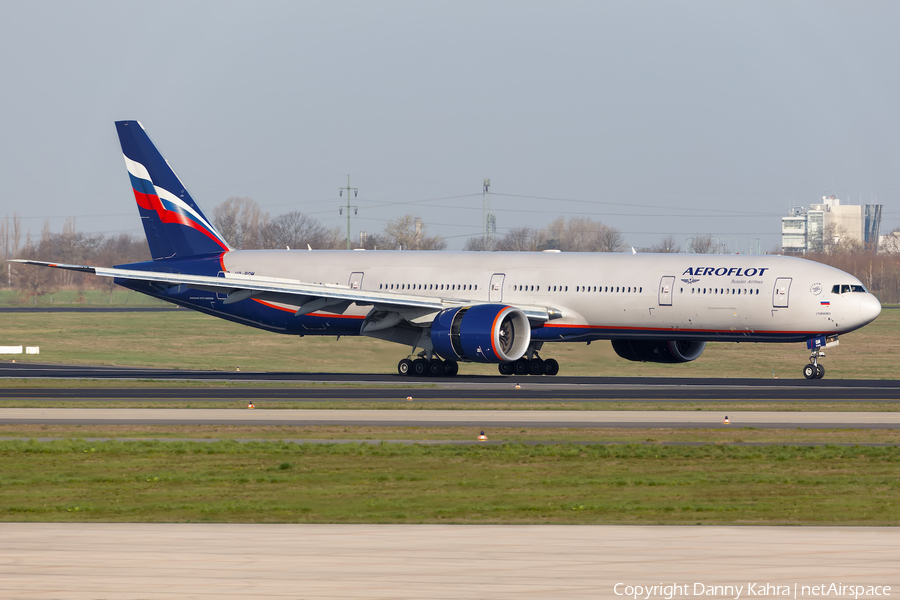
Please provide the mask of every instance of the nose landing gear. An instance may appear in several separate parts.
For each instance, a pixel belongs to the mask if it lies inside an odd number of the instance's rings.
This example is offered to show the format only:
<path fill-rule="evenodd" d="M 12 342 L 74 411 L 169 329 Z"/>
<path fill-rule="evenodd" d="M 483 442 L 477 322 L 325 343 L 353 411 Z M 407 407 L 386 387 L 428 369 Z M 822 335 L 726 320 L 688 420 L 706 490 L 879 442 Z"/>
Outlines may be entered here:
<path fill-rule="evenodd" d="M 819 379 L 823 378 L 825 371 L 824 367 L 818 363 L 818 358 L 825 358 L 825 354 L 821 349 L 817 348 L 811 351 L 810 359 L 810 363 L 803 368 L 803 374 L 806 379 Z"/>
<path fill-rule="evenodd" d="M 825 372 L 824 367 L 818 363 L 818 360 L 825 357 L 824 349 L 833 347 L 839 345 L 839 340 L 836 334 L 831 336 L 820 336 L 813 338 L 807 340 L 807 346 L 810 351 L 810 363 L 803 368 L 803 374 L 806 379 L 822 379 Z"/>

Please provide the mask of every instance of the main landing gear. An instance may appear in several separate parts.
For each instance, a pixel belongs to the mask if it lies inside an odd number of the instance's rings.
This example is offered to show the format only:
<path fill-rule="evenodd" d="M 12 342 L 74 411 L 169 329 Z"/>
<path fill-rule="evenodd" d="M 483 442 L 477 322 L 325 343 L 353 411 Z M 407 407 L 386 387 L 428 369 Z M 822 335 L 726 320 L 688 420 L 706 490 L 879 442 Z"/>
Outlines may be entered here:
<path fill-rule="evenodd" d="M 803 369 L 803 374 L 806 379 L 822 379 L 825 373 L 824 367 L 818 363 L 818 358 L 825 358 L 825 353 L 820 349 L 818 348 L 811 351 L 810 360 L 810 364 L 807 364 Z"/>
<path fill-rule="evenodd" d="M 458 373 L 459 367 L 457 361 L 444 361 L 436 357 L 429 359 L 421 356 L 412 360 L 405 358 L 398 363 L 398 373 L 402 376 L 429 377 L 454 376 Z"/>
<path fill-rule="evenodd" d="M 559 363 L 554 359 L 541 359 L 536 352 L 532 352 L 532 358 L 523 357 L 516 361 L 510 362 L 502 362 L 498 365 L 498 369 L 501 375 L 557 375 L 559 371 Z"/>

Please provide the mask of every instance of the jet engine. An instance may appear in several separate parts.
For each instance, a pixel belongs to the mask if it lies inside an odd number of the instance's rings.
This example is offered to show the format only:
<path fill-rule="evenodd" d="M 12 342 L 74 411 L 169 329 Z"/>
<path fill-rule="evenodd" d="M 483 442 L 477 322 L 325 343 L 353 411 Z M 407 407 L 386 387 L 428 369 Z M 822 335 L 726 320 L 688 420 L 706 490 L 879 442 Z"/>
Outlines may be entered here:
<path fill-rule="evenodd" d="M 701 355 L 706 345 L 706 341 L 683 341 L 647 340 L 612 340 L 612 347 L 619 356 L 630 361 L 637 361 L 661 363 L 681 363 L 695 360 Z"/>
<path fill-rule="evenodd" d="M 528 319 L 523 312 L 513 307 L 495 304 L 486 304 L 446 309 L 436 316 L 431 325 L 431 338 L 433 349 L 445 360 L 467 361 L 489 363 L 495 363 L 516 361 L 526 353 L 531 340 L 531 328 Z"/>

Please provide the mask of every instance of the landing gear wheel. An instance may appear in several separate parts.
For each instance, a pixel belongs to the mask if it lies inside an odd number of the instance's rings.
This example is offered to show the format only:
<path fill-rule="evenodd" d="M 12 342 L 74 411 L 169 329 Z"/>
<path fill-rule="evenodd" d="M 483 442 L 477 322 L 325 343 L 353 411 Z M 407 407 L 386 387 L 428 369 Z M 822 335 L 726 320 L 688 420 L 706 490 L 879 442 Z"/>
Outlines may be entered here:
<path fill-rule="evenodd" d="M 547 375 L 554 376 L 558 374 L 559 370 L 559 364 L 556 360 L 551 358 L 544 361 L 544 374 Z"/>
<path fill-rule="evenodd" d="M 439 360 L 432 360 L 428 367 L 428 372 L 430 376 L 435 377 L 444 375 L 444 371 L 445 367 L 443 362 Z"/>
<path fill-rule="evenodd" d="M 428 364 L 425 360 L 420 358 L 413 361 L 412 366 L 412 375 L 419 377 L 426 376 L 428 373 Z"/>
<path fill-rule="evenodd" d="M 818 373 L 817 365 L 810 364 L 806 365 L 803 369 L 803 374 L 806 379 L 814 379 Z M 824 368 L 823 373 L 824 375 Z"/>
<path fill-rule="evenodd" d="M 502 362 L 498 364 L 498 369 L 501 375 L 511 375 L 513 372 L 513 367 L 514 363 L 510 362 Z"/>
<path fill-rule="evenodd" d="M 444 363 L 445 369 L 445 375 L 451 377 L 456 376 L 459 370 L 459 364 L 455 361 L 447 361 Z"/>
<path fill-rule="evenodd" d="M 398 373 L 402 376 L 409 376 L 412 369 L 412 361 L 406 359 L 402 359 L 398 364 Z"/>
<path fill-rule="evenodd" d="M 528 374 L 529 370 L 529 361 L 523 358 L 518 360 L 513 363 L 513 372 L 517 375 L 524 375 Z"/>
<path fill-rule="evenodd" d="M 529 362 L 529 375 L 540 375 L 544 374 L 545 365 L 543 360 L 539 358 L 535 358 Z"/>
<path fill-rule="evenodd" d="M 821 364 L 817 364 L 816 367 L 817 367 L 817 371 L 815 377 L 815 379 L 822 379 L 824 376 L 825 372 L 824 368 Z"/>

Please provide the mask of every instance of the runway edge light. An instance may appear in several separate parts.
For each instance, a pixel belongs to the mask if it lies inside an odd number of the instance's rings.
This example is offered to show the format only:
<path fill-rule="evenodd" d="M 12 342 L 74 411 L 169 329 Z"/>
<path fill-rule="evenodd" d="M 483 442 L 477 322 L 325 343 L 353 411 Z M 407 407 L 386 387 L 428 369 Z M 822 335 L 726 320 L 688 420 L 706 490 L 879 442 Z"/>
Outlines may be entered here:
<path fill-rule="evenodd" d="M 480 435 L 477 438 L 478 441 L 487 441 L 488 439 L 484 431 L 481 431 Z"/>
<path fill-rule="evenodd" d="M 723 424 L 727 425 L 731 423 L 730 422 L 728 416 L 726 415 L 724 419 Z"/>

